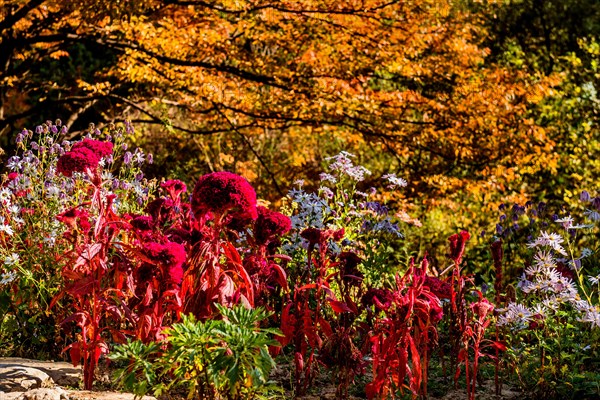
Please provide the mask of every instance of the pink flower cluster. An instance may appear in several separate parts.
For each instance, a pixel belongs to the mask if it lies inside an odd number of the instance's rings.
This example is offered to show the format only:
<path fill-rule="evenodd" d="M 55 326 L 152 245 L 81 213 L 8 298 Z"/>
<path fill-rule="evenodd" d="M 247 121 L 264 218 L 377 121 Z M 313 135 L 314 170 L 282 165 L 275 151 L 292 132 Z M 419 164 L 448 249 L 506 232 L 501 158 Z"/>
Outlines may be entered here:
<path fill-rule="evenodd" d="M 241 219 L 248 218 L 253 220 L 257 218 L 256 195 L 255 191 L 245 178 L 229 172 L 223 171 L 204 175 L 200 178 L 195 186 L 192 198 L 192 209 L 195 216 L 200 219 L 211 213 L 218 218 L 223 217 L 227 212 L 233 218 L 237 218 Z"/>
<path fill-rule="evenodd" d="M 144 243 L 143 249 L 143 253 L 154 262 L 163 268 L 163 277 L 168 283 L 177 284 L 181 284 L 183 277 L 183 264 L 186 259 L 186 254 L 185 247 L 180 244 L 172 242 L 168 242 L 164 244 L 153 242 Z"/>
<path fill-rule="evenodd" d="M 106 157 L 112 153 L 113 149 L 113 144 L 110 142 L 105 142 L 89 139 L 84 139 L 84 140 L 73 145 L 72 149 L 59 158 L 57 164 L 57 172 L 63 174 L 64 176 L 71 177 L 74 172 L 83 172 L 97 168 L 99 162 L 101 158 Z"/>
<path fill-rule="evenodd" d="M 281 236 L 288 232 L 291 228 L 291 222 L 290 218 L 278 212 L 270 210 L 262 206 L 256 207 L 258 216 L 254 226 L 254 236 L 257 243 L 261 244 L 265 244 L 278 236 Z"/>

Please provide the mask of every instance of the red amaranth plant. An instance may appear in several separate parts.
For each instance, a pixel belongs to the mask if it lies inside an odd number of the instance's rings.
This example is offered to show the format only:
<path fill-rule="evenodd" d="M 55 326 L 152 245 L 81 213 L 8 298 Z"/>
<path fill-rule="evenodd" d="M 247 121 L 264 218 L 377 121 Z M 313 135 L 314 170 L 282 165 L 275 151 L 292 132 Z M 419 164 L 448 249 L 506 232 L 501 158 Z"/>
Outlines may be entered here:
<path fill-rule="evenodd" d="M 315 376 L 319 351 L 325 349 L 320 361 L 342 373 L 339 378 L 349 383 L 348 377 L 356 367 L 344 364 L 340 366 L 340 362 L 356 362 L 356 353 L 351 342 L 352 331 L 351 322 L 355 319 L 348 314 L 358 315 L 358 309 L 355 303 L 349 296 L 337 299 L 331 286 L 337 276 L 340 280 L 344 278 L 339 273 L 340 263 L 333 260 L 328 253 L 329 241 L 339 242 L 344 237 L 344 230 L 322 230 L 314 228 L 308 228 L 301 232 L 301 236 L 308 241 L 307 266 L 300 266 L 300 270 L 293 283 L 293 294 L 282 311 L 281 329 L 285 336 L 279 339 L 283 346 L 291 343 L 294 347 L 295 369 L 295 386 L 298 394 L 303 394 L 311 383 Z M 331 350 L 337 346 L 344 346 L 351 350 L 350 358 L 336 360 Z M 338 395 L 347 389 L 343 382 L 339 382 Z M 333 327 L 337 329 L 335 336 Z M 338 314 L 338 319 L 332 316 Z"/>
<path fill-rule="evenodd" d="M 463 331 L 462 339 L 463 347 L 459 353 L 459 361 L 465 364 L 466 386 L 469 400 L 474 400 L 475 396 L 480 357 L 486 355 L 493 358 L 498 358 L 492 355 L 483 352 L 488 348 L 493 348 L 497 351 L 505 350 L 505 346 L 496 341 L 485 339 L 485 332 L 492 322 L 492 313 L 495 306 L 484 297 L 480 291 L 476 291 L 478 298 L 479 299 L 469 304 L 469 320 Z M 470 349 L 473 353 L 473 360 L 470 364 Z M 457 369 L 456 374 L 460 375 L 460 369 Z"/>
<path fill-rule="evenodd" d="M 437 342 L 438 335 L 436 327 L 443 315 L 439 299 L 424 284 L 427 274 L 428 261 L 424 258 L 420 267 L 416 267 L 413 259 L 409 269 L 403 277 L 396 276 L 396 286 L 392 293 L 371 291 L 367 293 L 374 303 L 374 306 L 383 313 L 375 318 L 370 336 L 371 349 L 373 360 L 373 380 L 366 387 L 368 399 L 394 397 L 397 391 L 408 387 L 414 397 L 427 395 L 428 364 L 432 348 Z M 388 301 L 382 302 L 379 297 L 386 297 Z"/>
<path fill-rule="evenodd" d="M 96 221 L 92 230 L 88 233 L 87 210 L 69 210 L 59 216 L 59 219 L 70 227 L 64 235 L 71 240 L 74 249 L 66 256 L 73 262 L 66 262 L 62 272 L 66 288 L 53 300 L 53 304 L 65 295 L 72 297 L 75 312 L 62 323 L 63 326 L 73 321 L 81 330 L 77 341 L 63 350 L 69 350 L 73 365 L 83 364 L 84 386 L 89 391 L 92 387 L 95 369 L 101 355 L 109 351 L 103 332 L 108 331 L 115 337 L 121 337 L 122 333 L 118 329 L 114 329 L 106 322 L 108 318 L 118 321 L 122 319 L 122 311 L 119 306 L 125 297 L 123 291 L 116 290 L 109 265 L 109 254 L 114 251 L 113 243 L 125 221 L 116 215 L 113 210 L 114 195 L 105 196 L 101 188 L 101 179 L 98 171 L 87 169 L 93 188 L 92 202 L 84 204 L 89 208 L 89 213 L 96 215 Z"/>
<path fill-rule="evenodd" d="M 503 251 L 502 247 L 503 243 L 501 239 L 499 239 L 492 243 L 491 247 L 495 273 L 494 289 L 495 295 L 495 302 L 497 306 L 502 305 L 502 293 L 504 289 L 503 284 L 503 266 L 502 268 Z M 495 353 L 495 374 L 494 378 L 496 395 L 500 395 L 501 393 L 502 384 L 499 379 L 500 361 L 500 349 L 496 346 Z M 495 337 L 496 343 L 500 343 L 500 326 L 495 326 Z"/>
<path fill-rule="evenodd" d="M 182 309 L 182 301 L 179 295 L 180 286 L 183 279 L 183 264 L 186 259 L 186 253 L 183 245 L 169 241 L 165 243 L 147 242 L 142 244 L 142 250 L 135 255 L 141 262 L 134 272 L 135 282 L 135 296 L 130 304 L 131 309 L 135 311 L 137 324 L 136 336 L 144 342 L 164 340 L 163 330 L 165 325 L 165 318 L 170 314 L 179 315 Z"/>

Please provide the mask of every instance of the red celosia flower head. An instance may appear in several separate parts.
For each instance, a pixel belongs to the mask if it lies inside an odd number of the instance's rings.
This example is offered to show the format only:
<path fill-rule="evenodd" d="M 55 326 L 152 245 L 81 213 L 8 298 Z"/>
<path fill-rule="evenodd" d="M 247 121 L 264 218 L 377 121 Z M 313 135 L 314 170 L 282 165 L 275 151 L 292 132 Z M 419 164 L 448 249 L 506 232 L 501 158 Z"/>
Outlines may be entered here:
<path fill-rule="evenodd" d="M 254 226 L 254 237 L 259 244 L 265 244 L 274 238 L 274 237 L 283 235 L 291 229 L 291 222 L 290 218 L 278 212 L 269 210 L 265 207 L 259 206 L 257 209 L 258 216 Z"/>
<path fill-rule="evenodd" d="M 175 205 L 174 201 L 163 197 L 159 197 L 150 202 L 146 207 L 145 211 L 153 217 L 154 221 L 162 221 L 162 217 L 164 217 L 168 215 L 170 211 Z"/>
<path fill-rule="evenodd" d="M 381 310 L 387 310 L 392 304 L 394 300 L 394 294 L 390 290 L 384 289 L 371 288 L 362 296 L 361 303 L 366 307 L 375 306 L 376 309 Z"/>
<path fill-rule="evenodd" d="M 106 157 L 113 153 L 113 144 L 110 142 L 100 141 L 86 138 L 82 141 L 76 143 L 72 146 L 71 151 L 74 151 L 82 149 L 87 149 L 91 151 L 95 154 L 100 158 Z"/>
<path fill-rule="evenodd" d="M 142 252 L 155 263 L 161 267 L 163 271 L 163 277 L 168 283 L 180 284 L 183 277 L 183 271 L 182 266 L 186 259 L 185 247 L 179 243 L 169 242 L 164 244 L 153 242 L 149 242 L 144 244 Z"/>
<path fill-rule="evenodd" d="M 185 249 L 181 244 L 170 242 L 164 244 L 153 242 L 144 243 L 143 251 L 146 256 L 156 262 L 156 263 L 174 265 L 182 265 L 185 261 L 186 256 Z"/>
<path fill-rule="evenodd" d="M 494 304 L 490 303 L 486 298 L 484 298 L 480 294 L 480 300 L 471 304 L 470 306 L 473 312 L 480 320 L 484 320 L 495 308 Z"/>
<path fill-rule="evenodd" d="M 159 185 L 168 192 L 172 199 L 176 199 L 183 193 L 187 192 L 187 187 L 184 182 L 175 179 L 173 180 L 167 180 Z"/>
<path fill-rule="evenodd" d="M 356 253 L 347 251 L 349 252 L 341 252 L 338 257 L 340 264 L 340 269 L 342 276 L 343 280 L 351 280 L 355 279 L 359 281 L 363 279 L 363 275 L 358 269 L 358 265 L 363 261 Z"/>
<path fill-rule="evenodd" d="M 67 152 L 58 159 L 56 168 L 57 172 L 63 174 L 64 176 L 71 177 L 74 172 L 84 172 L 88 169 L 95 169 L 98 165 L 100 158 L 98 155 L 91 150 L 86 148 L 80 148 L 78 149 Z"/>
<path fill-rule="evenodd" d="M 436 277 L 430 276 L 426 276 L 423 285 L 429 288 L 430 292 L 440 299 L 451 299 L 451 288 L 449 283 L 443 281 Z"/>
<path fill-rule="evenodd" d="M 314 245 L 320 243 L 323 239 L 324 241 L 324 232 L 321 230 L 317 228 L 305 228 L 300 234 L 300 236 L 308 241 L 310 245 Z"/>
<path fill-rule="evenodd" d="M 154 222 L 152 217 L 150 216 L 139 216 L 134 218 L 131 222 L 132 227 L 141 231 L 147 231 L 152 229 Z"/>
<path fill-rule="evenodd" d="M 222 216 L 226 213 L 239 218 L 248 217 L 252 219 L 257 219 L 256 200 L 256 193 L 246 179 L 240 176 L 226 171 L 205 174 L 200 178 L 195 186 L 192 198 L 192 209 L 196 217 L 200 219 L 210 212 Z"/>
<path fill-rule="evenodd" d="M 455 234 L 449 237 L 450 247 L 450 252 L 449 257 L 457 263 L 455 264 L 460 264 L 465 248 L 466 243 L 470 238 L 470 234 L 466 231 L 461 231 L 460 234 Z"/>

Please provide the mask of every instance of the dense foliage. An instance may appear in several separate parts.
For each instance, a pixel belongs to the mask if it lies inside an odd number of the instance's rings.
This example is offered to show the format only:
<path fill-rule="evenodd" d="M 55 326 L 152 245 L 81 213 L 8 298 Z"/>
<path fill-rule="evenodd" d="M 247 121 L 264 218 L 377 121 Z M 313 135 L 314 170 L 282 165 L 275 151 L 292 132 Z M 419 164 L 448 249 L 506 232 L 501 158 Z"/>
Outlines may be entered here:
<path fill-rule="evenodd" d="M 492 248 L 493 258 L 493 291 L 486 282 L 478 285 L 463 263 L 471 236 L 466 230 L 450 236 L 444 269 L 432 267 L 426 255 L 419 262 L 396 251 L 413 221 L 404 213 L 394 213 L 381 199 L 386 197 L 374 187 L 366 192 L 356 189 L 372 172 L 354 162 L 355 156 L 347 151 L 328 158 L 328 171 L 320 174 L 318 191 L 308 191 L 300 180 L 284 200 L 283 213 L 259 205 L 253 186 L 240 175 L 224 171 L 201 175 L 189 197 L 186 184 L 178 180 L 147 180 L 140 168 L 154 158 L 142 150 L 128 151 L 122 135 L 134 129 L 129 123 L 100 130 L 93 128 L 80 141 L 60 141 L 69 132 L 60 121 L 48 122 L 32 131 L 22 130 L 17 139 L 20 151 L 9 159 L 1 190 L 1 311 L 0 339 L 7 354 L 55 356 L 67 352 L 74 365 L 83 365 L 83 387 L 92 389 L 98 364 L 109 357 L 117 363 L 119 381 L 138 395 L 186 392 L 192 397 L 222 399 L 275 398 L 285 390 L 268 377 L 277 359 L 290 359 L 294 395 L 304 395 L 323 371 L 330 371 L 339 398 L 347 398 L 353 382 L 369 377 L 362 390 L 367 398 L 392 398 L 403 392 L 424 397 L 428 392 L 430 370 L 439 370 L 457 385 L 463 375 L 468 397 L 475 398 L 481 366 L 494 370 L 498 392 L 504 379 L 529 393 L 560 398 L 573 393 L 587 396 L 598 394 L 597 384 L 575 385 L 598 377 L 599 273 L 595 264 L 595 221 L 600 220 L 600 198 L 582 192 L 585 223 L 576 223 L 577 209 L 550 215 L 545 204 L 503 207 Z M 403 191 L 409 182 L 393 174 L 386 174 L 386 191 Z"/>
<path fill-rule="evenodd" d="M 353 391 L 369 398 L 425 395 L 441 386 L 462 386 L 472 399 L 481 382 L 493 375 L 497 392 L 505 381 L 535 398 L 595 397 L 599 394 L 600 271 L 597 264 L 599 151 L 600 7 L 594 0 L 415 0 L 302 0 L 179 0 L 107 1 L 0 0 L 0 156 L 4 165 L 0 186 L 0 354 L 49 358 L 66 357 L 83 366 L 85 388 L 93 387 L 97 365 L 113 357 L 123 386 L 137 393 L 186 394 L 203 398 L 278 398 L 284 390 L 300 396 L 325 374 L 336 384 L 339 399 Z M 290 371 L 287 388 L 268 378 L 276 362 Z"/>

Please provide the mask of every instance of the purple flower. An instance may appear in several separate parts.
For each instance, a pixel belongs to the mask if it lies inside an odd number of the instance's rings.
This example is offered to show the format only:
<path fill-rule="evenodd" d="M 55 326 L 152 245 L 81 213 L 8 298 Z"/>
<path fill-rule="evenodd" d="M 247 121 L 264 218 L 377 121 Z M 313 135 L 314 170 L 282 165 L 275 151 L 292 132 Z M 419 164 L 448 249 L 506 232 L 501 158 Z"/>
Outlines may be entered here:
<path fill-rule="evenodd" d="M 131 163 L 133 156 L 131 152 L 127 151 L 124 155 L 124 159 L 123 160 L 125 164 L 125 165 L 129 165 Z"/>
<path fill-rule="evenodd" d="M 580 197 L 580 201 L 585 202 L 589 202 L 591 197 L 590 196 L 589 192 L 584 190 L 584 191 L 581 192 Z"/>

